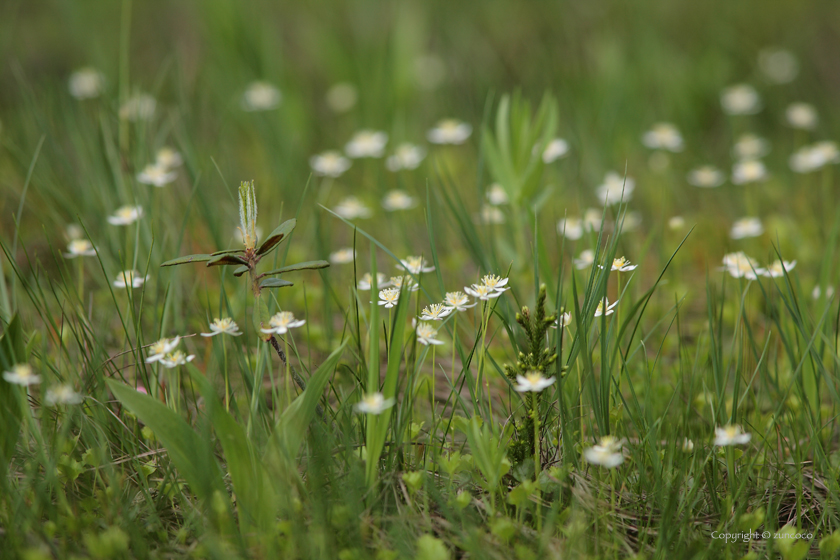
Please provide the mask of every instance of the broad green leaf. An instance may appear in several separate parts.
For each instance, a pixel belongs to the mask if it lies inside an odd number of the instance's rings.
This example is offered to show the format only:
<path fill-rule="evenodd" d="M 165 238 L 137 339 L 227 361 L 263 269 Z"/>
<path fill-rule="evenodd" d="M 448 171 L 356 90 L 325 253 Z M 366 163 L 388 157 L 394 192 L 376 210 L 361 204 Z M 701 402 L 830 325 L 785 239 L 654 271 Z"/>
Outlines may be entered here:
<path fill-rule="evenodd" d="M 117 381 L 108 379 L 106 384 L 119 401 L 150 428 L 167 451 L 172 462 L 195 494 L 208 505 L 216 489 L 224 492 L 221 471 L 213 456 L 211 443 L 198 435 L 181 416 L 153 398 Z"/>
<path fill-rule="evenodd" d="M 296 221 L 294 218 L 283 223 L 272 232 L 261 245 L 257 251 L 257 255 L 263 255 L 271 251 L 285 239 L 292 231 L 296 225 Z"/>
<path fill-rule="evenodd" d="M 247 265 L 247 261 L 240 257 L 236 255 L 232 254 L 227 254 L 225 255 L 221 255 L 210 258 L 207 263 L 207 267 L 217 266 L 232 265 Z"/>
<path fill-rule="evenodd" d="M 177 265 L 193 263 L 209 261 L 212 257 L 211 255 L 207 254 L 196 254 L 192 255 L 181 257 L 164 262 L 159 266 L 164 267 L 173 266 Z"/>
<path fill-rule="evenodd" d="M 279 288 L 284 287 L 293 286 L 293 283 L 282 279 L 276 278 L 265 278 L 260 281 L 260 288 Z"/>
<path fill-rule="evenodd" d="M 245 252 L 241 249 L 232 249 L 228 250 L 224 250 L 215 252 L 210 255 L 212 256 L 216 256 L 228 254 L 243 253 Z"/>
<path fill-rule="evenodd" d="M 247 266 L 240 266 L 234 270 L 233 274 L 235 277 L 239 277 L 246 273 L 249 269 Z"/>
<path fill-rule="evenodd" d="M 308 261 L 291 265 L 290 265 L 263 273 L 265 275 L 277 275 L 295 271 L 311 269 L 319 269 L 326 268 L 330 266 L 329 262 L 322 260 L 318 260 L 314 261 Z"/>

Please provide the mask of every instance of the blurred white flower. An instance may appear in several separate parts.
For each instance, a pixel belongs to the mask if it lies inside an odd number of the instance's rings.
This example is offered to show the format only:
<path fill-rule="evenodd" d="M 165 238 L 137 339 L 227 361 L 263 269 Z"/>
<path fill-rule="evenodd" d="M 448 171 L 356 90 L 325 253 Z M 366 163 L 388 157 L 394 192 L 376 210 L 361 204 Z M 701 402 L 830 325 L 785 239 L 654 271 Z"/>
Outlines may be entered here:
<path fill-rule="evenodd" d="M 603 222 L 603 211 L 598 209 L 590 208 L 585 211 L 583 217 L 583 226 L 586 231 L 598 231 L 601 229 Z"/>
<path fill-rule="evenodd" d="M 484 204 L 481 209 L 477 222 L 486 225 L 496 225 L 505 223 L 505 214 L 500 208 L 488 204 Z"/>
<path fill-rule="evenodd" d="M 758 276 L 764 272 L 758 265 L 756 260 L 748 256 L 744 252 L 740 251 L 739 252 L 726 254 L 723 258 L 723 270 L 727 271 L 732 276 L 736 278 L 746 278 L 750 280 L 755 280 Z"/>
<path fill-rule="evenodd" d="M 542 159 L 545 164 L 549 164 L 567 155 L 569 151 L 569 145 L 567 141 L 561 138 L 555 138 L 547 144 L 542 154 Z"/>
<path fill-rule="evenodd" d="M 419 284 L 410 276 L 407 275 L 403 276 L 396 276 L 390 277 L 389 281 L 397 290 L 401 290 L 404 286 L 407 291 L 413 292 L 419 290 Z"/>
<path fill-rule="evenodd" d="M 142 276 L 137 270 L 127 270 L 118 274 L 116 280 L 111 284 L 117 288 L 124 289 L 130 286 L 132 288 L 139 288 L 148 280 L 149 276 Z"/>
<path fill-rule="evenodd" d="M 564 328 L 568 326 L 572 323 L 572 317 L 570 312 L 565 312 L 560 314 L 560 315 L 551 325 L 552 328 L 556 328 L 560 327 Z"/>
<path fill-rule="evenodd" d="M 624 441 L 611 436 L 600 437 L 599 443 L 584 450 L 584 457 L 587 462 L 608 468 L 615 468 L 623 463 L 624 457 L 621 451 Z"/>
<path fill-rule="evenodd" d="M 172 369 L 192 361 L 196 357 L 193 355 L 187 355 L 180 350 L 169 353 L 160 360 L 161 365 L 169 369 Z"/>
<path fill-rule="evenodd" d="M 711 188 L 718 187 L 724 182 L 725 178 L 724 173 L 713 166 L 707 165 L 694 169 L 688 173 L 687 177 L 688 183 L 696 187 Z"/>
<path fill-rule="evenodd" d="M 372 286 L 372 276 L 369 271 L 363 275 L 359 280 L 358 290 L 363 291 L 367 291 L 371 290 Z M 390 285 L 390 281 L 388 281 L 383 273 L 377 273 L 377 288 L 382 288 L 386 287 Z"/>
<path fill-rule="evenodd" d="M 555 377 L 545 378 L 539 372 L 533 371 L 528 373 L 524 376 L 518 374 L 516 378 L 517 384 L 514 388 L 515 391 L 520 392 L 541 392 L 546 388 L 552 385 L 555 381 Z"/>
<path fill-rule="evenodd" d="M 836 143 L 831 141 L 822 141 L 808 146 L 804 146 L 792 154 L 790 161 L 790 166 L 793 171 L 800 173 L 805 173 L 817 170 L 828 164 L 832 164 L 840 162 L 840 152 Z"/>
<path fill-rule="evenodd" d="M 502 295 L 503 291 L 498 291 L 481 284 L 474 284 L 470 287 L 465 287 L 464 291 L 475 298 L 484 301 L 488 301 L 491 299 L 497 298 Z"/>
<path fill-rule="evenodd" d="M 504 188 L 498 183 L 491 184 L 486 193 L 486 197 L 489 204 L 496 206 L 507 204 L 509 202 L 509 198 Z"/>
<path fill-rule="evenodd" d="M 394 405 L 395 401 L 393 398 L 385 399 L 383 395 L 377 392 L 367 395 L 359 402 L 355 405 L 355 409 L 357 412 L 378 415 Z"/>
<path fill-rule="evenodd" d="M 155 164 L 166 169 L 171 169 L 183 165 L 183 160 L 180 153 L 168 147 L 163 147 L 157 152 L 156 157 Z"/>
<path fill-rule="evenodd" d="M 587 249 L 582 251 L 579 257 L 573 260 L 575 267 L 579 270 L 590 267 L 594 264 L 595 260 L 595 256 L 593 250 Z"/>
<path fill-rule="evenodd" d="M 340 176 L 349 169 L 351 165 L 351 161 L 336 151 L 331 150 L 310 157 L 309 162 L 312 169 L 317 176 L 322 176 L 336 178 Z"/>
<path fill-rule="evenodd" d="M 682 151 L 684 146 L 683 139 L 678 129 L 673 124 L 665 122 L 653 124 L 653 127 L 642 136 L 642 143 L 647 147 L 653 149 L 665 150 L 673 152 L 678 152 Z"/>
<path fill-rule="evenodd" d="M 443 341 L 436 339 L 437 332 L 431 324 L 422 322 L 418 324 L 416 331 L 418 342 L 427 346 L 430 345 L 442 345 Z"/>
<path fill-rule="evenodd" d="M 797 75 L 799 70 L 799 64 L 794 54 L 787 50 L 775 47 L 769 47 L 760 51 L 758 59 L 760 69 L 768 80 L 772 83 L 779 84 L 784 84 L 793 81 Z"/>
<path fill-rule="evenodd" d="M 355 252 L 353 248 L 343 248 L 333 252 L 329 256 L 329 261 L 334 264 L 345 264 L 353 262 L 355 258 Z"/>
<path fill-rule="evenodd" d="M 140 206 L 123 206 L 118 208 L 115 213 L 107 218 L 108 222 L 113 225 L 129 225 L 143 217 L 143 208 Z"/>
<path fill-rule="evenodd" d="M 603 300 L 599 301 L 599 302 L 594 313 L 594 317 L 599 317 L 603 315 L 610 315 L 614 312 L 614 308 L 618 305 L 619 301 L 618 300 L 611 304 L 609 302 L 608 298 L 605 296 Z"/>
<path fill-rule="evenodd" d="M 279 312 L 272 316 L 269 321 L 268 329 L 263 328 L 259 329 L 266 334 L 275 334 L 282 335 L 287 333 L 290 329 L 297 328 L 305 324 L 306 320 L 296 320 L 292 312 L 284 311 L 283 312 Z"/>
<path fill-rule="evenodd" d="M 120 119 L 132 121 L 145 120 L 151 119 L 155 114 L 157 103 L 154 97 L 147 94 L 136 94 L 127 100 L 119 109 L 119 115 Z"/>
<path fill-rule="evenodd" d="M 695 446 L 692 440 L 688 439 L 689 438 L 684 438 L 682 446 L 682 450 L 687 453 L 691 453 L 694 449 Z"/>
<path fill-rule="evenodd" d="M 431 143 L 438 144 L 463 144 L 471 134 L 472 130 L 472 126 L 466 123 L 453 119 L 445 119 L 438 122 L 436 126 L 428 131 L 427 138 Z"/>
<path fill-rule="evenodd" d="M 444 299 L 444 304 L 446 304 L 451 311 L 458 311 L 462 312 L 477 305 L 477 301 L 470 304 L 467 295 L 460 291 L 454 292 L 447 292 Z"/>
<path fill-rule="evenodd" d="M 562 235 L 571 240 L 578 240 L 583 236 L 584 230 L 584 225 L 581 219 L 573 217 L 569 218 L 564 218 L 559 220 L 557 224 L 557 232 Z"/>
<path fill-rule="evenodd" d="M 153 185 L 157 187 L 163 187 L 175 180 L 177 177 L 177 172 L 168 170 L 170 169 L 156 163 L 146 166 L 137 176 L 137 181 L 143 184 Z"/>
<path fill-rule="evenodd" d="M 623 177 L 617 173 L 609 171 L 606 175 L 603 183 L 597 188 L 596 193 L 599 200 L 605 205 L 611 205 L 619 203 L 623 201 L 626 202 L 630 200 L 635 186 L 635 180 L 629 177 Z"/>
<path fill-rule="evenodd" d="M 819 285 L 818 285 L 813 288 L 811 295 L 814 300 L 818 299 L 822 296 L 822 291 Z M 834 295 L 835 291 L 833 286 L 828 286 L 825 291 L 825 295 L 827 299 L 831 299 Z"/>
<path fill-rule="evenodd" d="M 233 336 L 239 336 L 242 334 L 239 330 L 238 324 L 229 317 L 223 318 L 215 318 L 209 326 L 211 333 L 200 333 L 202 337 L 212 337 L 221 334 L 227 334 Z"/>
<path fill-rule="evenodd" d="M 732 183 L 738 185 L 763 181 L 767 179 L 769 175 L 765 166 L 760 160 L 744 160 L 735 163 L 733 166 L 732 178 L 731 179 Z"/>
<path fill-rule="evenodd" d="M 83 400 L 82 395 L 75 391 L 71 385 L 67 384 L 61 384 L 54 387 L 50 387 L 47 391 L 45 401 L 48 406 L 55 406 L 56 404 L 71 405 L 80 404 Z"/>
<path fill-rule="evenodd" d="M 441 321 L 446 317 L 452 313 L 453 309 L 447 306 L 443 303 L 436 303 L 425 307 L 422 312 L 421 316 L 421 320 L 426 321 L 434 320 L 435 321 Z"/>
<path fill-rule="evenodd" d="M 345 146 L 345 153 L 351 158 L 379 158 L 383 156 L 388 139 L 388 134 L 382 131 L 362 130 L 355 133 L 351 139 Z"/>
<path fill-rule="evenodd" d="M 327 105 L 336 113 L 345 113 L 354 107 L 358 99 L 358 93 L 357 89 L 353 84 L 346 82 L 342 82 L 334 85 L 328 90 L 325 97 Z"/>
<path fill-rule="evenodd" d="M 388 192 L 382 201 L 382 205 L 385 210 L 389 212 L 414 208 L 417 204 L 417 200 L 404 191 L 396 189 Z"/>
<path fill-rule="evenodd" d="M 70 259 L 83 256 L 96 256 L 96 250 L 90 241 L 85 239 L 73 239 L 68 245 L 68 252 L 64 254 L 64 257 Z"/>
<path fill-rule="evenodd" d="M 430 272 L 435 270 L 435 266 L 428 266 L 428 264 L 422 256 L 409 256 L 402 260 L 396 267 L 401 270 L 406 270 L 414 275 L 418 275 L 422 273 Z"/>
<path fill-rule="evenodd" d="M 729 446 L 740 445 L 748 443 L 751 438 L 751 434 L 743 432 L 741 426 L 735 425 L 727 425 L 723 427 L 715 427 L 715 434 L 714 445 L 719 446 Z"/>
<path fill-rule="evenodd" d="M 341 217 L 348 220 L 359 218 L 363 219 L 371 217 L 372 213 L 370 209 L 362 204 L 355 196 L 349 196 L 343 200 L 334 208 L 334 212 Z"/>
<path fill-rule="evenodd" d="M 387 308 L 391 308 L 396 306 L 399 300 L 400 294 L 400 289 L 395 287 L 394 287 L 384 289 L 379 291 L 379 300 L 378 305 L 383 306 Z"/>
<path fill-rule="evenodd" d="M 733 239 L 740 239 L 759 236 L 764 232 L 762 224 L 759 218 L 755 217 L 744 217 L 735 221 L 730 231 L 730 237 Z"/>
<path fill-rule="evenodd" d="M 725 113 L 732 115 L 746 115 L 758 113 L 762 108 L 761 98 L 755 88 L 747 84 L 737 84 L 724 89 L 721 94 L 721 105 Z"/>
<path fill-rule="evenodd" d="M 163 338 L 152 344 L 148 348 L 148 355 L 145 361 L 147 363 L 153 363 L 161 361 L 165 356 L 176 349 L 180 342 L 180 336 L 176 336 L 172 338 Z"/>
<path fill-rule="evenodd" d="M 791 271 L 796 265 L 796 261 L 786 261 L 776 260 L 765 269 L 763 271 L 763 275 L 770 278 L 776 278 L 784 276 L 785 272 Z"/>
<path fill-rule="evenodd" d="M 767 140 L 751 133 L 747 133 L 740 136 L 733 145 L 732 154 L 735 159 L 742 160 L 751 160 L 758 159 L 766 155 L 770 152 L 770 145 Z"/>
<path fill-rule="evenodd" d="M 41 383 L 41 377 L 35 374 L 32 368 L 27 364 L 17 364 L 13 366 L 11 371 L 6 371 L 3 373 L 3 377 L 8 383 L 25 386 Z"/>
<path fill-rule="evenodd" d="M 270 110 L 275 108 L 280 104 L 282 97 L 280 90 L 270 83 L 265 81 L 254 81 L 249 84 L 243 93 L 241 99 L 241 106 L 244 111 L 253 112 Z"/>
<path fill-rule="evenodd" d="M 412 170 L 418 168 L 420 164 L 426 156 L 426 152 L 424 148 L 410 143 L 403 143 L 398 146 L 393 154 L 386 159 L 386 168 L 392 172 L 396 172 L 402 170 Z"/>
<path fill-rule="evenodd" d="M 91 67 L 84 67 L 72 73 L 69 78 L 68 85 L 70 94 L 75 98 L 79 100 L 94 98 L 99 96 L 104 88 L 105 79 L 102 73 Z"/>
<path fill-rule="evenodd" d="M 685 228 L 685 219 L 681 216 L 674 216 L 669 219 L 668 224 L 669 229 L 674 230 L 679 230 Z"/>
<path fill-rule="evenodd" d="M 481 281 L 483 285 L 490 289 L 495 290 L 499 292 L 503 292 L 511 288 L 507 286 L 509 278 L 502 278 L 499 276 L 493 274 L 489 274 L 482 277 Z"/>
<path fill-rule="evenodd" d="M 818 122 L 818 116 L 815 108 L 810 104 L 801 102 L 797 102 L 789 105 L 786 109 L 785 114 L 788 124 L 794 128 L 806 130 L 813 130 L 816 126 Z"/>

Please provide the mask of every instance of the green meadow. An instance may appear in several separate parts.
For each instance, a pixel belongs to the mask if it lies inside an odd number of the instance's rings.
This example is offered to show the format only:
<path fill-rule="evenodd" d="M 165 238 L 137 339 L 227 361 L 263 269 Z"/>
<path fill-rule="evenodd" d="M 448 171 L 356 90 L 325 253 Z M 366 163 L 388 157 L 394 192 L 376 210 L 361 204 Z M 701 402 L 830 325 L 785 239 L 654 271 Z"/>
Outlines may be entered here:
<path fill-rule="evenodd" d="M 587 558 L 826 559 L 840 557 L 840 276 L 840 173 L 840 4 L 826 1 L 443 1 L 5 0 L 0 10 L 0 559 L 271 559 L 410 560 Z"/>

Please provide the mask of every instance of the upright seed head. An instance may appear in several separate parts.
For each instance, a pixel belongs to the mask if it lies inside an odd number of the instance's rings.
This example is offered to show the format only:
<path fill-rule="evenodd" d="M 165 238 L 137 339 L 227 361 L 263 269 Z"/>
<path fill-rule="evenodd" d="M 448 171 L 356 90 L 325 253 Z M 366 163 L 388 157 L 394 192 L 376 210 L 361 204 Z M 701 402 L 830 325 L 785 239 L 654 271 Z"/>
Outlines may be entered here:
<path fill-rule="evenodd" d="M 239 188 L 239 198 L 240 228 L 246 249 L 250 249 L 254 248 L 257 242 L 256 228 L 257 210 L 254 181 L 242 181 Z"/>

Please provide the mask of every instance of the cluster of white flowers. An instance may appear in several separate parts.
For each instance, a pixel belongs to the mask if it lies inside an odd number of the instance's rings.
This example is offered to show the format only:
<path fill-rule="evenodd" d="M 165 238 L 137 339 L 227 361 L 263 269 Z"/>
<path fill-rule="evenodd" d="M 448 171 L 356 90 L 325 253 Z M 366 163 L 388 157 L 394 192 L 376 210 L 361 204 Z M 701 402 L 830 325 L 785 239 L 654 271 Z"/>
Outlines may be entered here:
<path fill-rule="evenodd" d="M 723 265 L 721 269 L 727 272 L 732 276 L 736 278 L 746 278 L 750 280 L 754 280 L 759 276 L 764 276 L 770 278 L 776 278 L 784 276 L 785 272 L 791 271 L 796 265 L 796 261 L 787 261 L 777 260 L 766 267 L 759 266 L 758 261 L 748 256 L 743 251 L 732 253 L 728 253 L 723 258 Z"/>
<path fill-rule="evenodd" d="M 163 187 L 175 180 L 177 176 L 177 172 L 174 169 L 182 164 L 183 161 L 179 153 L 165 146 L 158 151 L 155 162 L 146 166 L 137 176 L 138 182 L 159 187 Z"/>
<path fill-rule="evenodd" d="M 149 353 L 146 359 L 146 363 L 159 363 L 165 367 L 171 369 L 191 361 L 196 357 L 193 355 L 186 355 L 180 350 L 176 349 L 180 342 L 180 335 L 173 338 L 163 338 L 154 343 L 149 346 Z"/>
<path fill-rule="evenodd" d="M 63 405 L 74 405 L 83 402 L 83 396 L 74 390 L 73 386 L 67 383 L 61 383 L 48 388 L 45 397 L 45 401 L 48 406 Z M 39 384 L 42 382 L 41 376 L 36 374 L 31 366 L 25 363 L 20 363 L 13 365 L 10 371 L 3 372 L 3 379 L 10 384 L 26 387 Z"/>
<path fill-rule="evenodd" d="M 826 165 L 840 163 L 840 150 L 835 142 L 829 141 L 823 141 L 802 147 L 792 154 L 789 163 L 792 170 L 798 173 L 806 173 L 818 170 Z"/>

